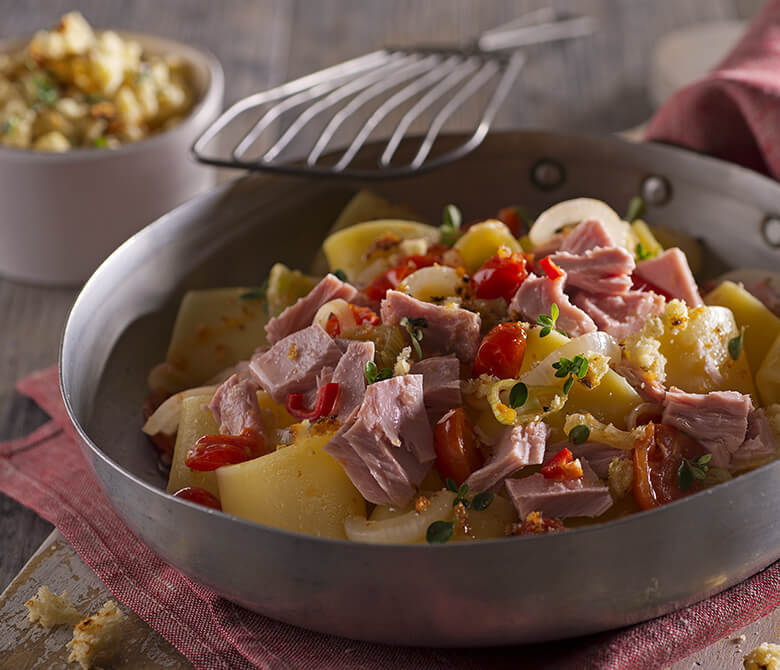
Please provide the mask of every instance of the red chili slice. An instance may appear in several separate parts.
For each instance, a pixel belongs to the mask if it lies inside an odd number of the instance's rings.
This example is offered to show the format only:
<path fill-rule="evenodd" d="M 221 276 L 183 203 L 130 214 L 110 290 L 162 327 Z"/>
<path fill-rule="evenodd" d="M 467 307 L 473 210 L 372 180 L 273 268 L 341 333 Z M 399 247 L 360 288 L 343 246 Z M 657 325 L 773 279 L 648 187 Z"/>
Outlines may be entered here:
<path fill-rule="evenodd" d="M 571 451 L 567 448 L 563 448 L 550 458 L 548 462 L 542 466 L 541 472 L 545 478 L 557 480 L 570 480 L 577 479 L 583 476 L 583 471 L 579 459 L 574 459 Z"/>
<path fill-rule="evenodd" d="M 308 410 L 303 407 L 303 394 L 298 393 L 288 394 L 286 401 L 286 409 L 292 416 L 299 420 L 314 420 L 331 414 L 337 398 L 339 390 L 339 384 L 334 382 L 329 382 L 318 389 L 315 404 L 313 408 Z"/>
<path fill-rule="evenodd" d="M 173 496 L 180 498 L 208 507 L 222 511 L 220 502 L 215 496 L 205 489 L 198 487 L 185 487 L 173 493 Z"/>
<path fill-rule="evenodd" d="M 553 262 L 549 256 L 546 256 L 539 261 L 539 265 L 548 277 L 553 280 L 563 277 L 564 273 L 559 266 Z"/>

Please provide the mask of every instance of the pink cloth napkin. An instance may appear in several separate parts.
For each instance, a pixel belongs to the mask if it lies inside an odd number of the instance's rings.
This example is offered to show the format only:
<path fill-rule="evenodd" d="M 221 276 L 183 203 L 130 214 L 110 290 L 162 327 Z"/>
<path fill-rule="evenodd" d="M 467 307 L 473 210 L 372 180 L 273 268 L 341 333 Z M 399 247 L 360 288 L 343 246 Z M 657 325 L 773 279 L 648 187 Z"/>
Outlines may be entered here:
<path fill-rule="evenodd" d="M 780 180 L 780 0 L 769 0 L 738 44 L 720 65 L 702 79 L 674 94 L 655 116 L 647 128 L 646 139 L 675 144 L 737 163 Z"/>
<path fill-rule="evenodd" d="M 665 667 L 780 607 L 780 562 L 728 591 L 680 611 L 632 627 L 568 641 L 521 647 L 452 650 L 393 647 L 353 641 L 307 631 L 248 612 L 185 577 L 146 548 L 116 516 L 76 443 L 76 437 L 59 394 L 56 368 L 49 368 L 19 381 L 17 389 L 31 398 L 53 418 L 29 436 L 0 445 L 0 490 L 31 508 L 56 525 L 114 595 L 177 648 L 198 670 L 315 670 L 481 670 L 487 668 L 555 668 L 559 670 L 583 670 L 652 669 Z"/>

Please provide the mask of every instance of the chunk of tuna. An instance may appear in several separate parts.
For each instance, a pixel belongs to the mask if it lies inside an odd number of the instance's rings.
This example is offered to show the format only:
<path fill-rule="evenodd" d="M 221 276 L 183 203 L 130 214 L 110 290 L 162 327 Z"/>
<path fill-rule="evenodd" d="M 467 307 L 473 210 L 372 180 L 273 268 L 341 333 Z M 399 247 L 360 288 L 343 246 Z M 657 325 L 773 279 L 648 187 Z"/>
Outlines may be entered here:
<path fill-rule="evenodd" d="M 664 310 L 665 302 L 664 298 L 652 292 L 638 291 L 629 291 L 622 295 L 597 295 L 584 291 L 574 296 L 573 303 L 587 313 L 597 325 L 598 329 L 606 332 L 620 340 L 642 329 L 648 319 L 659 314 Z"/>
<path fill-rule="evenodd" d="M 420 374 L 423 378 L 423 400 L 428 413 L 436 419 L 449 410 L 462 404 L 460 381 L 460 363 L 454 355 L 447 356 L 437 356 L 426 358 L 413 364 L 410 370 L 412 374 Z"/>
<path fill-rule="evenodd" d="M 489 490 L 504 479 L 525 466 L 542 463 L 544 458 L 546 441 L 550 430 L 543 422 L 536 421 L 526 425 L 521 425 L 506 428 L 501 434 L 491 456 L 483 467 L 471 474 L 465 481 L 470 493 L 477 493 Z"/>
<path fill-rule="evenodd" d="M 295 304 L 288 307 L 278 316 L 269 320 L 265 327 L 269 343 L 273 345 L 281 339 L 294 332 L 310 326 L 319 308 L 328 301 L 340 298 L 350 302 L 357 296 L 358 292 L 356 288 L 349 284 L 342 281 L 332 274 L 328 274 L 305 296 L 297 300 Z"/>
<path fill-rule="evenodd" d="M 746 439 L 731 456 L 730 469 L 737 470 L 755 466 L 771 460 L 776 456 L 778 447 L 769 423 L 763 409 L 754 409 L 748 418 Z"/>
<path fill-rule="evenodd" d="M 261 385 L 272 397 L 276 402 L 283 403 L 289 393 L 304 393 L 316 387 L 316 379 L 322 368 L 326 366 L 336 367 L 343 353 L 329 335 L 318 325 L 313 325 L 288 335 L 275 343 L 269 350 L 253 356 L 250 362 L 250 369 Z"/>
<path fill-rule="evenodd" d="M 555 303 L 559 308 L 558 327 L 572 337 L 576 337 L 583 334 L 597 330 L 596 324 L 583 310 L 571 304 L 567 295 L 563 291 L 564 277 L 553 280 L 546 277 L 533 277 L 529 276 L 522 284 L 513 298 L 509 306 L 510 315 L 521 318 L 534 324 L 541 314 L 550 314 L 551 305 Z"/>
<path fill-rule="evenodd" d="M 260 410 L 257 399 L 258 386 L 254 381 L 241 377 L 237 374 L 233 374 L 217 388 L 209 406 L 215 420 L 220 426 L 220 433 L 235 435 L 239 435 L 247 428 L 252 430 L 263 436 L 263 427 Z"/>
<path fill-rule="evenodd" d="M 381 316 L 383 324 L 394 325 L 399 324 L 404 317 L 411 319 L 424 319 L 426 324 L 422 331 L 424 335 L 422 345 L 430 353 L 454 354 L 463 362 L 470 363 L 474 360 L 480 341 L 481 318 L 479 314 L 454 306 L 438 305 L 424 302 L 400 292 L 392 290 L 387 292 L 385 299 L 381 303 Z"/>
<path fill-rule="evenodd" d="M 419 485 L 430 470 L 435 457 L 433 436 L 423 402 L 423 376 L 409 374 L 374 383 L 367 388 L 361 405 L 348 419 L 324 449 L 341 463 L 350 479 L 366 499 L 377 504 L 404 505 L 410 501 Z"/>
<path fill-rule="evenodd" d="M 598 517 L 612 506 L 613 501 L 608 489 L 598 478 L 586 461 L 582 459 L 583 476 L 573 480 L 560 480 L 546 479 L 540 472 L 522 479 L 506 479 L 505 483 L 508 494 L 518 512 L 519 518 L 524 520 L 530 512 L 540 512 L 544 517 L 557 518 L 580 517 Z"/>
<path fill-rule="evenodd" d="M 699 443 L 713 455 L 711 463 L 717 467 L 728 467 L 732 455 L 745 441 L 748 425 L 748 416 L 754 410 L 750 396 L 733 391 L 713 391 L 706 394 L 696 394 L 686 393 L 677 389 L 668 390 L 663 403 L 664 407 L 662 423 L 673 426 L 687 434 Z"/>
<path fill-rule="evenodd" d="M 624 358 L 616 363 L 614 367 L 615 371 L 626 379 L 628 382 L 646 402 L 662 404 L 666 395 L 666 390 L 663 384 L 650 373 L 643 369 L 633 361 L 628 360 Z"/>
<path fill-rule="evenodd" d="M 339 383 L 339 393 L 334 409 L 340 421 L 344 421 L 353 411 L 357 407 L 361 405 L 366 388 L 365 367 L 366 363 L 373 360 L 376 346 L 370 341 L 351 341 L 346 351 L 342 356 L 329 381 Z"/>
<path fill-rule="evenodd" d="M 602 222 L 597 219 L 590 219 L 580 223 L 567 235 L 563 239 L 560 250 L 574 254 L 582 254 L 587 251 L 598 248 L 616 247 L 615 242 Z"/>
<path fill-rule="evenodd" d="M 592 249 L 579 254 L 562 251 L 549 256 L 553 262 L 566 272 L 566 286 L 586 290 L 591 293 L 608 295 L 625 294 L 632 286 L 631 274 L 635 267 L 634 259 L 625 249 L 618 247 Z"/>
<path fill-rule="evenodd" d="M 657 287 L 671 296 L 685 301 L 689 308 L 697 307 L 703 304 L 695 280 L 688 264 L 686 256 L 680 249 L 675 247 L 666 250 L 656 257 L 641 261 L 636 266 L 635 275 Z"/>

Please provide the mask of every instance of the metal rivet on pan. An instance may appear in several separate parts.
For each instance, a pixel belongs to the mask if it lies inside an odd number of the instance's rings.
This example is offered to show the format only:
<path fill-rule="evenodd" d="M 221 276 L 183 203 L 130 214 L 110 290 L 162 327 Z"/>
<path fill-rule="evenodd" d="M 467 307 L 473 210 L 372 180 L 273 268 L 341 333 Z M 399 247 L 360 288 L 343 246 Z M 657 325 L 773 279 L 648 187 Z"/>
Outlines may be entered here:
<path fill-rule="evenodd" d="M 641 194 L 647 204 L 658 206 L 663 205 L 671 198 L 672 190 L 671 186 L 666 178 L 658 175 L 651 175 L 643 179 L 641 186 Z"/>
<path fill-rule="evenodd" d="M 761 227 L 762 235 L 767 244 L 775 248 L 780 248 L 780 215 L 774 214 L 770 214 L 765 217 Z"/>
<path fill-rule="evenodd" d="M 531 172 L 531 181 L 539 188 L 543 190 L 551 190 L 561 185 L 565 179 L 565 171 L 562 165 L 556 161 L 549 159 L 541 159 L 533 165 Z"/>

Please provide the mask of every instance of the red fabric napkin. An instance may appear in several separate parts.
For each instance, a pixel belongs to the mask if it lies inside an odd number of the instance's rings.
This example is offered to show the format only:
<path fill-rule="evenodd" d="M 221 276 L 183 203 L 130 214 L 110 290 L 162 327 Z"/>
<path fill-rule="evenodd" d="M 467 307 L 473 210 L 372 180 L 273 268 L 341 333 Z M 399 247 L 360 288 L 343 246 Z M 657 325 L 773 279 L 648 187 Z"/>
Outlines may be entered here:
<path fill-rule="evenodd" d="M 69 422 L 58 389 L 56 368 L 50 368 L 19 381 L 18 390 L 32 399 L 53 418 L 28 436 L 0 445 L 0 489 L 56 525 L 114 595 L 177 648 L 198 670 L 311 670 L 315 669 L 352 670 L 480 670 L 486 668 L 555 668 L 561 670 L 655 669 L 667 666 L 780 607 L 780 562 L 720 595 L 672 614 L 621 630 L 565 641 L 532 646 L 457 650 L 404 648 L 357 642 L 307 631 L 248 612 L 185 577 L 146 548 L 116 516 L 76 443 L 75 432 Z"/>
<path fill-rule="evenodd" d="M 648 127 L 645 139 L 675 144 L 731 161 L 780 179 L 780 0 L 769 0 L 738 44 L 720 65 L 702 79 L 674 94 L 655 116 Z"/>

